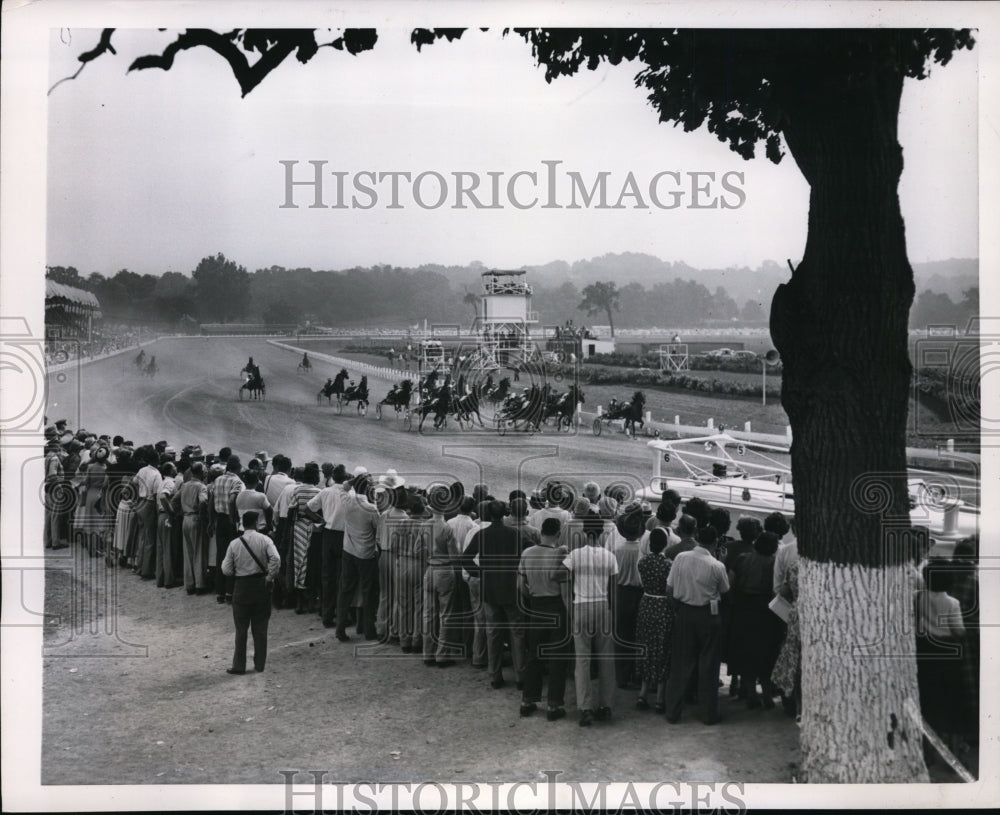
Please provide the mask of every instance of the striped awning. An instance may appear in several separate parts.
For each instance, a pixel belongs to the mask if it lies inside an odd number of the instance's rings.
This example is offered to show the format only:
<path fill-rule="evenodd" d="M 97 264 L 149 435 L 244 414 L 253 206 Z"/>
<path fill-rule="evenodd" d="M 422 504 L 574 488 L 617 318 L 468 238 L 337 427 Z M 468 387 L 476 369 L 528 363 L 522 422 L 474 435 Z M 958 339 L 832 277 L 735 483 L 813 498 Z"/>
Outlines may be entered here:
<path fill-rule="evenodd" d="M 96 309 L 100 308 L 99 302 L 95 295 L 88 291 L 46 279 L 46 301 L 53 300 L 63 300 L 73 304 Z"/>

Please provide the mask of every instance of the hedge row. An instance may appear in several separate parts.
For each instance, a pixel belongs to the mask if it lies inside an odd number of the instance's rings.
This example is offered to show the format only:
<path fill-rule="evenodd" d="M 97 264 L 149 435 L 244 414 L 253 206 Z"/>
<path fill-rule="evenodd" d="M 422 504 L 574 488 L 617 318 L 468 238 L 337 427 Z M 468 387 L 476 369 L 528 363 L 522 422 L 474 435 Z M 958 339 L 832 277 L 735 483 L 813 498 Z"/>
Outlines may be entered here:
<path fill-rule="evenodd" d="M 738 373 L 759 373 L 761 369 L 760 358 L 744 358 L 718 357 L 702 354 L 689 356 L 689 369 L 708 371 L 714 370 Z M 586 359 L 587 364 L 615 366 L 630 368 L 648 367 L 658 371 L 660 363 L 657 353 L 637 354 L 616 353 L 596 354 Z M 782 365 L 779 360 L 775 365 L 769 367 L 769 373 L 780 374 Z"/>

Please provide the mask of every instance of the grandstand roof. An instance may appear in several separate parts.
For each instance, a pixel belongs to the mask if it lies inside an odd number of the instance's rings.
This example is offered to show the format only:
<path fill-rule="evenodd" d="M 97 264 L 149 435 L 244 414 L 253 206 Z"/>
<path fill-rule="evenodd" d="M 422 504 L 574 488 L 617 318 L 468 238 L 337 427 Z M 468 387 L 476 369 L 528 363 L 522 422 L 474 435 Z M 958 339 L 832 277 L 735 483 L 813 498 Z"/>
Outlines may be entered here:
<path fill-rule="evenodd" d="M 100 308 L 99 301 L 93 293 L 48 279 L 46 279 L 46 300 L 55 299 L 62 299 L 78 305 L 90 307 L 96 309 Z"/>

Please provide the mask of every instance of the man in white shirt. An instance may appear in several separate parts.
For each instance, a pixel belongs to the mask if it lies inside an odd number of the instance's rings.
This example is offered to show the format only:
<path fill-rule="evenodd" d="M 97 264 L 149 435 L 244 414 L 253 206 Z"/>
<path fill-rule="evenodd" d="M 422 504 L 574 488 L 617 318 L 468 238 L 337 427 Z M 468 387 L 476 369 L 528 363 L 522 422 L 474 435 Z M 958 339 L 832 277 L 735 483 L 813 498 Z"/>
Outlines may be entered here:
<path fill-rule="evenodd" d="M 157 497 L 162 485 L 162 476 L 157 468 L 158 456 L 151 444 L 141 448 L 137 453 L 137 457 L 141 455 L 144 464 L 135 477 L 138 493 L 138 499 L 136 503 L 138 520 L 137 529 L 140 545 L 137 549 L 137 569 L 142 579 L 154 579 L 157 529 Z"/>
<path fill-rule="evenodd" d="M 258 517 L 256 531 L 266 533 L 271 526 L 272 516 L 272 508 L 265 494 L 259 490 L 259 474 L 253 470 L 248 470 L 244 477 L 245 489 L 236 496 L 235 506 L 237 515 L 240 520 L 237 531 L 242 532 L 242 515 L 249 511 L 254 511 Z"/>
<path fill-rule="evenodd" d="M 293 541 L 292 524 L 288 523 L 292 496 L 302 476 L 302 468 L 295 468 L 292 479 L 281 490 L 274 504 L 275 534 L 275 543 L 282 561 L 282 570 L 276 583 L 275 600 L 278 607 L 293 607 L 296 597 L 294 582 L 294 569 L 290 567 L 293 562 L 291 552 Z"/>
<path fill-rule="evenodd" d="M 274 472 L 264 477 L 263 490 L 265 495 L 272 506 L 276 505 L 279 498 L 285 487 L 295 482 L 289 474 L 291 467 L 291 460 L 283 454 L 277 454 L 272 461 Z"/>
<path fill-rule="evenodd" d="M 375 620 L 378 602 L 377 534 L 379 514 L 377 509 L 366 496 L 371 483 L 371 477 L 365 471 L 359 473 L 352 482 L 352 487 L 344 499 L 344 518 L 345 528 L 341 578 L 338 594 L 336 621 L 336 638 L 342 642 L 350 639 L 346 632 L 348 606 L 359 583 L 362 594 L 362 617 L 360 623 L 364 629 L 366 640 L 376 640 Z"/>
<path fill-rule="evenodd" d="M 590 726 L 594 720 L 604 721 L 610 718 L 615 685 L 614 646 L 611 615 L 608 599 L 619 567 L 615 556 L 600 544 L 604 525 L 599 515 L 595 513 L 581 519 L 583 536 L 581 546 L 570 552 L 562 563 L 573 577 L 573 615 L 572 625 L 575 650 L 575 677 L 577 704 L 581 712 L 580 726 Z M 596 658 L 598 665 L 598 691 L 595 698 L 590 672 L 591 658 Z"/>
<path fill-rule="evenodd" d="M 400 534 L 409 518 L 407 510 L 409 499 L 402 483 L 403 479 L 399 478 L 399 482 L 391 492 L 390 504 L 380 516 L 377 534 L 378 549 L 379 598 L 375 624 L 376 633 L 380 640 L 395 643 L 399 643 L 399 620 L 396 605 L 396 580 L 395 559 L 391 552 L 393 548 L 394 538 Z M 409 653 L 410 649 L 408 644 L 404 651 Z"/>
<path fill-rule="evenodd" d="M 672 645 L 671 668 L 666 690 L 666 716 L 669 723 L 677 723 L 680 718 L 686 688 L 696 671 L 698 679 L 697 694 L 703 723 L 710 725 L 719 721 L 718 698 L 721 618 L 719 610 L 721 595 L 730 589 L 725 566 L 712 555 L 715 544 L 714 533 L 698 537 L 698 544 L 692 550 L 678 553 L 667 578 L 667 586 L 675 601 L 675 616 Z"/>
<path fill-rule="evenodd" d="M 469 601 L 473 622 L 471 645 L 471 666 L 478 669 L 486 668 L 488 664 L 488 654 L 485 607 L 481 595 L 481 581 L 479 576 L 473 575 L 463 569 L 462 575 L 468 587 Z M 463 538 L 455 538 L 460 541 L 460 551 L 464 552 L 478 531 L 489 526 L 489 522 L 484 518 L 488 502 L 484 501 L 477 505 L 479 520 L 472 520 L 472 525 L 463 524 L 468 530 Z M 475 502 L 470 496 L 467 500 Z"/>
<path fill-rule="evenodd" d="M 236 633 L 233 662 L 227 673 L 239 675 L 246 672 L 246 642 L 248 629 L 252 630 L 254 645 L 254 667 L 257 672 L 264 672 L 267 652 L 267 631 L 271 608 L 268 584 L 274 581 L 280 566 L 280 557 L 271 539 L 255 530 L 258 523 L 258 513 L 249 510 L 240 517 L 246 531 L 230 542 L 221 565 L 222 574 L 234 581 L 232 606 Z"/>
<path fill-rule="evenodd" d="M 536 528 L 540 529 L 545 520 L 551 517 L 559 520 L 561 530 L 558 545 L 568 547 L 569 531 L 569 525 L 572 515 L 563 505 L 566 501 L 572 503 L 572 494 L 557 482 L 549 482 L 544 491 L 547 506 L 536 511 L 529 516 L 528 522 Z"/>
<path fill-rule="evenodd" d="M 323 522 L 321 558 L 320 599 L 321 618 L 325 628 L 332 628 L 335 624 L 336 611 L 344 540 L 344 519 L 343 500 L 346 495 L 347 472 L 343 464 L 337 464 L 332 473 L 334 483 L 323 489 L 307 502 L 307 511 L 312 519 Z"/>

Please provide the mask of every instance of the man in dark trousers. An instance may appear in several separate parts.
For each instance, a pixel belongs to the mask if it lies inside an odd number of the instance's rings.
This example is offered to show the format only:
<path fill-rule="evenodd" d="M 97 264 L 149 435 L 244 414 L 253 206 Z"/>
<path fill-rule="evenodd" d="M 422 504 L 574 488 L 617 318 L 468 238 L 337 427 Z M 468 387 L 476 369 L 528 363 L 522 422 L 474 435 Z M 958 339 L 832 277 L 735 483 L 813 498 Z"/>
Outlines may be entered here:
<path fill-rule="evenodd" d="M 226 670 L 228 674 L 246 674 L 246 644 L 248 629 L 252 630 L 254 646 L 254 667 L 257 672 L 264 672 L 267 652 L 267 631 L 271 608 L 268 586 L 277 575 L 280 565 L 279 555 L 271 539 L 256 530 L 259 515 L 256 511 L 247 511 L 241 516 L 245 531 L 229 543 L 221 568 L 223 574 L 234 581 L 232 605 L 236 634 L 232 667 Z"/>
<path fill-rule="evenodd" d="M 677 723 L 680 718 L 687 686 L 697 673 L 697 693 L 703 724 L 715 724 L 718 720 L 718 681 L 720 654 L 720 596 L 730 589 L 725 566 L 713 556 L 715 534 L 703 536 L 695 548 L 677 555 L 668 576 L 667 585 L 675 601 L 675 620 L 673 630 L 671 669 L 666 690 L 666 716 L 669 723 Z"/>
<path fill-rule="evenodd" d="M 227 543 L 236 538 L 237 526 L 236 497 L 245 488 L 240 473 L 242 469 L 241 460 L 236 455 L 228 455 L 226 471 L 215 479 L 213 492 L 214 496 L 210 524 L 214 526 L 216 545 L 216 567 L 215 586 L 218 603 L 231 601 L 233 587 L 231 579 L 227 579 L 221 570 L 221 566 L 226 550 Z"/>
<path fill-rule="evenodd" d="M 503 688 L 502 663 L 504 636 L 508 631 L 517 686 L 521 688 L 526 658 L 526 648 L 524 628 L 524 612 L 518 597 L 517 576 L 521 553 L 519 534 L 503 523 L 506 512 L 502 501 L 491 501 L 486 504 L 489 525 L 475 533 L 462 557 L 463 565 L 470 575 L 481 577 L 481 596 L 486 619 L 488 670 L 493 688 Z"/>

